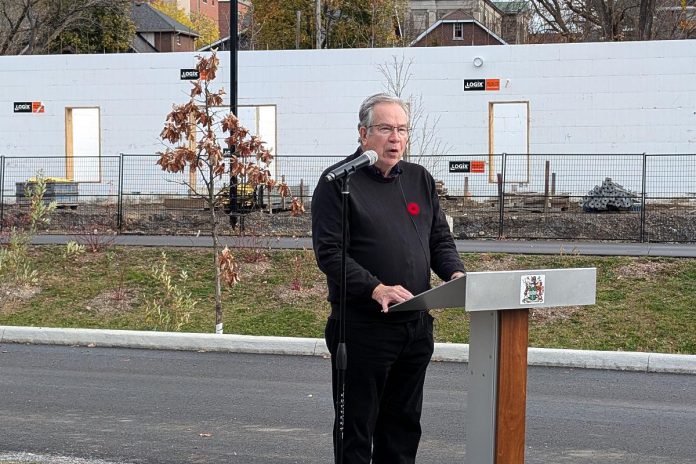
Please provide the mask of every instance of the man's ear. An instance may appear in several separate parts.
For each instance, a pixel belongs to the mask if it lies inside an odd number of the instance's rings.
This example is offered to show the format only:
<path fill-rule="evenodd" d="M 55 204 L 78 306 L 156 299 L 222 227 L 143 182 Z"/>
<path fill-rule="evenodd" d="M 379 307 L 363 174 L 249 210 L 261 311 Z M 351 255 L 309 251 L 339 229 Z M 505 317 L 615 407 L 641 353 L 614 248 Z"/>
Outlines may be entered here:
<path fill-rule="evenodd" d="M 359 135 L 361 144 L 364 145 L 366 141 L 367 135 L 367 128 L 363 126 L 362 126 L 360 127 L 359 128 Z"/>

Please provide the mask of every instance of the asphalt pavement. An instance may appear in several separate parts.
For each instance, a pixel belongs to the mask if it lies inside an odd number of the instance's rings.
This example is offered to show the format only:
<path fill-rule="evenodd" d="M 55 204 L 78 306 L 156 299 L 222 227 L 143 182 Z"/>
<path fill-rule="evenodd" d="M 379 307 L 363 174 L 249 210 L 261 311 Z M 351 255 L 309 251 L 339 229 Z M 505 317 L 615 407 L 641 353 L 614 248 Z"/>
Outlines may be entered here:
<path fill-rule="evenodd" d="M 324 464 L 330 461 L 332 409 L 329 360 L 318 356 L 293 356 L 183 351 L 3 344 L 0 350 L 0 464 L 10 454 L 31 453 L 42 457 L 31 462 L 70 464 L 122 463 L 147 464 L 238 463 L 243 464 Z M 696 453 L 693 419 L 696 415 L 696 375 L 537 367 L 528 368 L 526 439 L 527 464 L 693 464 Z M 466 454 L 466 427 L 470 385 L 466 363 L 434 362 L 428 370 L 424 394 L 423 431 L 417 462 L 421 464 L 450 464 L 464 462 Z"/>
<path fill-rule="evenodd" d="M 562 240 L 556 241 L 532 240 L 455 240 L 458 252 L 477 252 L 525 254 L 566 254 L 612 256 L 654 256 L 696 258 L 696 243 L 640 243 L 573 241 Z M 202 247 L 212 246 L 212 237 L 197 235 L 186 236 L 132 235 L 99 236 L 99 242 L 120 245 L 143 246 Z M 254 242 L 253 246 L 286 249 L 312 249 L 311 237 L 265 237 Z M 39 235 L 34 238 L 33 244 L 64 244 L 71 240 L 85 239 L 82 235 Z M 219 240 L 223 246 L 248 247 L 251 242 L 247 239 L 222 235 Z"/>

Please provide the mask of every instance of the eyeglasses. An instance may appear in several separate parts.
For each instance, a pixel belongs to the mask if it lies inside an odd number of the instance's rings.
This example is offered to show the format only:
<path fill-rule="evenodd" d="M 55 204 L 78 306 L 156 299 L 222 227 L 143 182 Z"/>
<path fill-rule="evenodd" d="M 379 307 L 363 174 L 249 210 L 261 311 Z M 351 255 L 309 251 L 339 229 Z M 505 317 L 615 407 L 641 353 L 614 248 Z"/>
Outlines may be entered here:
<path fill-rule="evenodd" d="M 395 129 L 399 137 L 407 137 L 409 134 L 409 128 L 405 126 L 395 126 L 384 124 L 378 124 L 374 125 L 371 125 L 367 128 L 376 128 L 379 134 L 386 136 L 391 135 Z"/>

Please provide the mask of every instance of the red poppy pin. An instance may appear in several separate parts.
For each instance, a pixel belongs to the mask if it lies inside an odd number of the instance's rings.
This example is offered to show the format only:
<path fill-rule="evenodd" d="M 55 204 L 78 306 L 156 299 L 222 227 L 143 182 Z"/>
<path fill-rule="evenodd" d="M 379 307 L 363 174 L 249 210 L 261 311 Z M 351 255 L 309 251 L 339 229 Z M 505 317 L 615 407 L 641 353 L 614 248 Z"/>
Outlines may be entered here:
<path fill-rule="evenodd" d="M 408 213 L 414 216 L 418 215 L 420 212 L 420 208 L 418 204 L 413 202 L 409 203 L 408 202 L 407 209 Z"/>

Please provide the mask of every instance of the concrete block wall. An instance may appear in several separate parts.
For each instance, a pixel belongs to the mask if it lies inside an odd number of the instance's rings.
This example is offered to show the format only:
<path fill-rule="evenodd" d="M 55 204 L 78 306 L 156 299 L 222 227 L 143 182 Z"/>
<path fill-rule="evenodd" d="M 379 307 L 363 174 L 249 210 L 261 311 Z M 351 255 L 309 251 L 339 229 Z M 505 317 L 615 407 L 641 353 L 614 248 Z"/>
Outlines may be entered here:
<path fill-rule="evenodd" d="M 357 136 L 357 108 L 365 96 L 385 89 L 385 79 L 378 67 L 394 60 L 410 62 L 410 79 L 403 94 L 422 98 L 425 113 L 438 120 L 437 137 L 451 147 L 450 154 L 487 154 L 489 149 L 489 102 L 529 101 L 529 151 L 536 154 L 599 153 L 696 153 L 696 49 L 690 41 L 644 42 L 387 49 L 308 50 L 239 52 L 239 105 L 275 105 L 277 109 L 277 146 L 281 171 L 283 155 L 346 155 L 355 149 Z M 190 83 L 179 79 L 179 69 L 194 67 L 196 53 L 79 55 L 0 57 L 0 156 L 65 156 L 65 107 L 99 106 L 101 122 L 101 156 L 123 153 L 153 153 L 164 148 L 158 136 L 172 104 L 186 102 Z M 464 92 L 463 79 L 500 78 L 500 91 Z M 42 101 L 46 113 L 12 113 L 15 101 Z M 221 52 L 218 84 L 229 89 L 229 54 Z M 482 67 L 473 66 L 475 56 L 483 59 Z"/>

